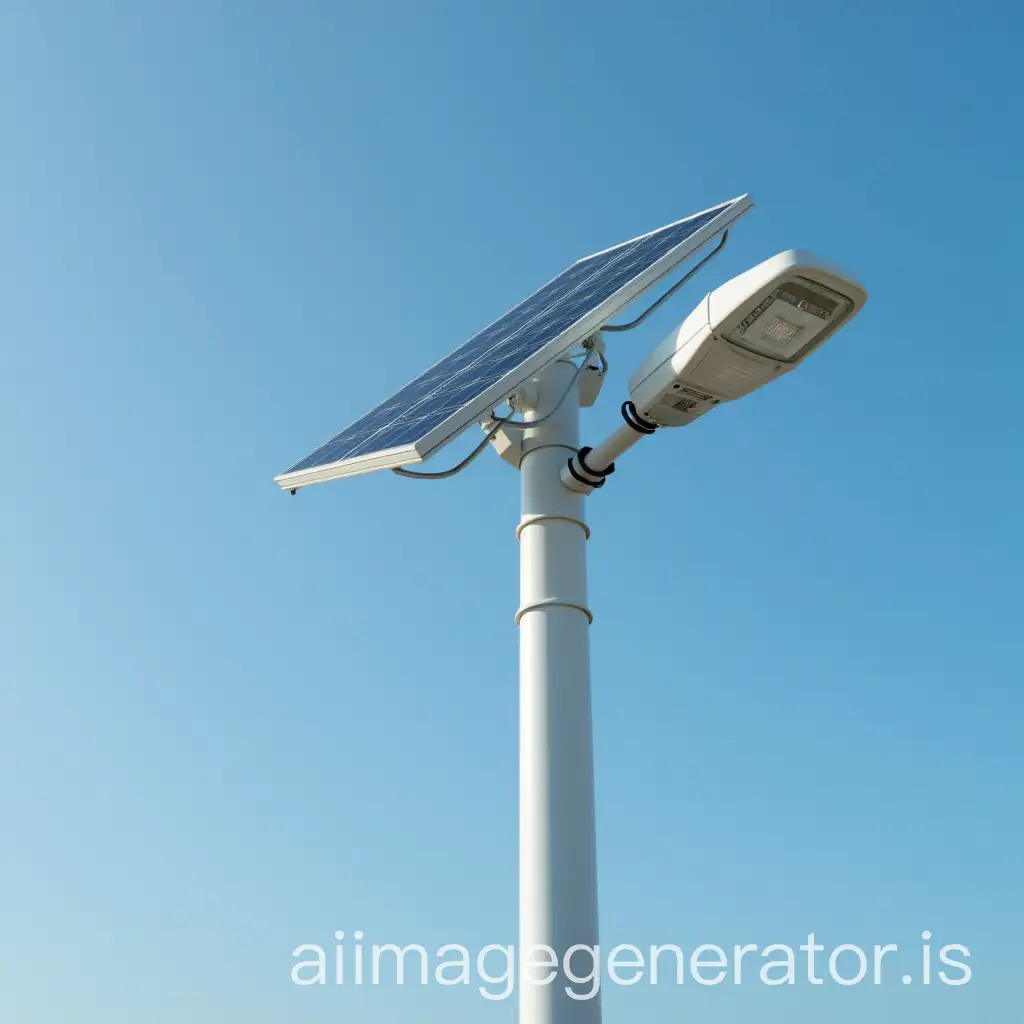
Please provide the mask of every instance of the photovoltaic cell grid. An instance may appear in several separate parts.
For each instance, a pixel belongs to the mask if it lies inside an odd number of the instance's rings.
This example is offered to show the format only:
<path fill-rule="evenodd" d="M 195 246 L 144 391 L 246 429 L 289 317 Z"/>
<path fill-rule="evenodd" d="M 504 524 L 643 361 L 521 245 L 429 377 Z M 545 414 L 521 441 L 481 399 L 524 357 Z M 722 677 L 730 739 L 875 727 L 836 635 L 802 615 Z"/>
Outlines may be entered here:
<path fill-rule="evenodd" d="M 486 413 L 495 401 L 486 393 L 546 347 L 552 346 L 552 358 L 581 339 L 573 336 L 572 327 L 626 287 L 665 256 L 720 217 L 724 228 L 735 218 L 724 217 L 740 200 L 732 201 L 576 262 L 499 319 L 276 478 L 282 487 L 301 485 L 311 473 L 395 449 L 408 449 L 461 411 L 460 422 L 434 448 Z M 429 453 L 410 451 L 408 461 L 416 461 Z M 693 249 L 681 249 L 678 260 L 684 259 Z M 565 346 L 552 345 L 564 336 Z M 736 210 L 736 216 L 747 210 L 745 206 Z M 623 306 L 634 296 L 626 295 Z"/>

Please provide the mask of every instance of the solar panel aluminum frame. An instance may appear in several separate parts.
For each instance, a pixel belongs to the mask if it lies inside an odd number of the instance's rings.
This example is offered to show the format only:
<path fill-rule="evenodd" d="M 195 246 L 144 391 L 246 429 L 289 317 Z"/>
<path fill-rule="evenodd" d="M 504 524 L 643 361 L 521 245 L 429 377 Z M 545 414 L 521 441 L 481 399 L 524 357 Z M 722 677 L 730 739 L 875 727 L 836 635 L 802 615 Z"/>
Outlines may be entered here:
<path fill-rule="evenodd" d="M 489 410 L 500 404 L 521 384 L 559 357 L 592 335 L 661 278 L 750 210 L 754 205 L 748 194 L 744 194 L 724 204 L 721 214 L 666 253 L 626 285 L 588 313 L 478 396 L 413 443 L 357 456 L 326 465 L 280 474 L 273 479 L 284 490 L 293 490 L 314 484 L 422 462 L 475 422 L 481 421 Z M 623 248 L 643 238 L 700 216 L 715 208 L 711 207 L 582 258 L 577 263 L 614 249 Z M 533 293 L 545 287 L 552 278 Z"/>

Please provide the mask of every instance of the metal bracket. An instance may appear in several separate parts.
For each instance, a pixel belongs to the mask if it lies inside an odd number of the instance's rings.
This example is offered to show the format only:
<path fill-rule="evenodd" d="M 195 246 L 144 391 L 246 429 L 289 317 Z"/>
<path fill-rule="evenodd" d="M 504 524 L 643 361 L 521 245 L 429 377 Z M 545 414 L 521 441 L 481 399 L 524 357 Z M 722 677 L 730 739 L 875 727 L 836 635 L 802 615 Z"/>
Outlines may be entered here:
<path fill-rule="evenodd" d="M 491 439 L 491 445 L 502 460 L 518 470 L 523 456 L 523 433 L 519 430 L 507 430 L 501 427 Z M 492 428 L 485 423 L 480 426 L 485 432 Z"/>

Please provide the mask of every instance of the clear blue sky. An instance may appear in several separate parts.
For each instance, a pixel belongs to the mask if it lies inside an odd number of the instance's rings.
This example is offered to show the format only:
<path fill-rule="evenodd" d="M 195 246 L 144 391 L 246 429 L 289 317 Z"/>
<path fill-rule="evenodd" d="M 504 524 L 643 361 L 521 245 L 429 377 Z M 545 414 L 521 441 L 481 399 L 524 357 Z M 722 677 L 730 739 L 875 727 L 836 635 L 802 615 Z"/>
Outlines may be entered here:
<path fill-rule="evenodd" d="M 511 1023 L 513 1006 L 445 990 L 296 989 L 289 980 L 292 947 L 362 927 L 371 942 L 515 941 L 517 474 L 491 456 L 447 484 L 414 484 L 385 473 L 282 496 L 270 478 L 577 257 L 747 191 L 757 203 L 717 262 L 642 331 L 614 340 L 606 396 L 584 421 L 588 439 L 614 426 L 628 372 L 709 287 L 784 248 L 809 247 L 856 269 L 872 293 L 866 312 L 798 373 L 742 402 L 638 446 L 589 510 L 603 939 L 607 942 L 800 942 L 812 928 L 824 942 L 915 943 L 921 929 L 972 948 L 975 978 L 967 987 L 609 989 L 607 1021 L 935 1024 L 1020 1018 L 1022 699 L 1021 269 L 1020 8 L 1012 3 L 403 3 L 19 2 L 3 10 L 0 191 L 0 455 L 6 496 L 0 508 L 0 1020 L 14 1024 Z"/>

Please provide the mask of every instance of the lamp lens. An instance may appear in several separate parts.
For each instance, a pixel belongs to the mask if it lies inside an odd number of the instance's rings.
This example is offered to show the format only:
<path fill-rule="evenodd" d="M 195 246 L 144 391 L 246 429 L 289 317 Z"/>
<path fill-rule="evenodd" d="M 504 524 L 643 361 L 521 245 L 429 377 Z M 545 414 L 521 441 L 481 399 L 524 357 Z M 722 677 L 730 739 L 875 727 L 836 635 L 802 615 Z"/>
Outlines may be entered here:
<path fill-rule="evenodd" d="M 789 281 L 773 290 L 734 328 L 724 335 L 728 340 L 760 354 L 786 361 L 792 361 L 834 329 L 853 307 L 851 300 L 824 287 L 801 278 Z"/>

